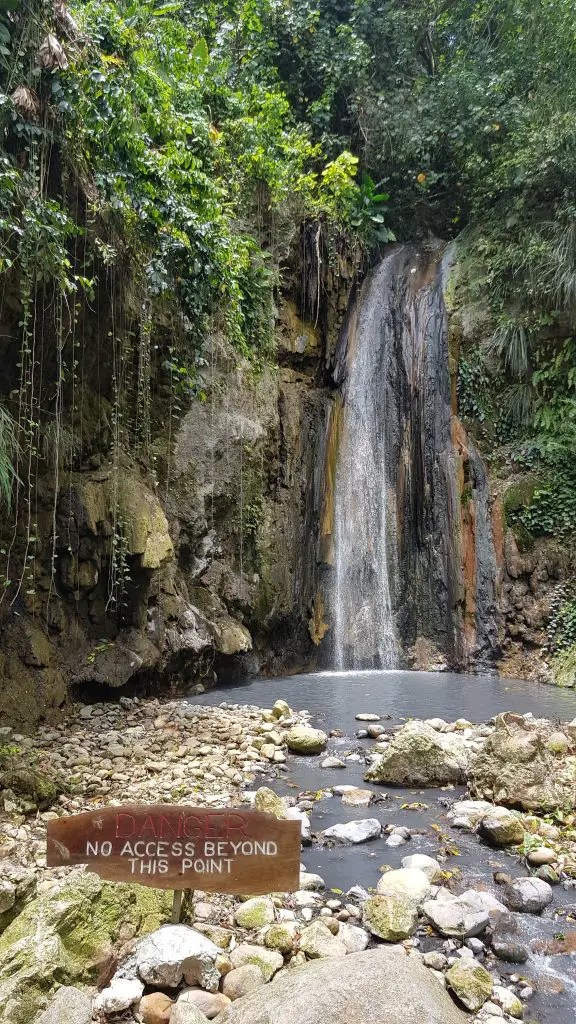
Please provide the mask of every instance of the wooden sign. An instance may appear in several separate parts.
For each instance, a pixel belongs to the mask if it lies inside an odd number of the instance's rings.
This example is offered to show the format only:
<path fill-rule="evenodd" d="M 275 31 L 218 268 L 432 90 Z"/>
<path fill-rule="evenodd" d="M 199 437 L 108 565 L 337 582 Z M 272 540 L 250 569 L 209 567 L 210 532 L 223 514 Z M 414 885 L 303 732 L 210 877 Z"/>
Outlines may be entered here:
<path fill-rule="evenodd" d="M 128 805 L 101 809 L 48 821 L 47 864 L 51 866 L 86 864 L 104 879 L 115 881 L 128 881 L 159 888 L 180 889 L 199 889 L 209 892 L 245 894 L 261 894 L 278 891 L 296 891 L 299 887 L 301 832 L 299 821 L 280 820 L 267 813 L 229 809 L 218 810 L 172 805 Z"/>

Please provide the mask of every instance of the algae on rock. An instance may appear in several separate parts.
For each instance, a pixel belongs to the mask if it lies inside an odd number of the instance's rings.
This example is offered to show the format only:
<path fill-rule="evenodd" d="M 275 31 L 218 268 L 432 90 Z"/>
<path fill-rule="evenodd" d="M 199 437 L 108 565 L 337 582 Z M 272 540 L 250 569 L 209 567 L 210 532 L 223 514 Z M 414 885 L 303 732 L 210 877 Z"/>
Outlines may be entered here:
<path fill-rule="evenodd" d="M 106 959 L 111 955 L 116 944 L 153 930 L 170 917 L 170 894 L 162 890 L 149 889 L 129 884 L 115 884 L 104 882 L 92 873 L 75 871 L 62 883 L 50 886 L 40 893 L 6 929 L 0 937 L 0 1020 L 6 1024 L 29 1024 L 46 1005 L 50 994 L 60 985 L 92 984 Z"/>

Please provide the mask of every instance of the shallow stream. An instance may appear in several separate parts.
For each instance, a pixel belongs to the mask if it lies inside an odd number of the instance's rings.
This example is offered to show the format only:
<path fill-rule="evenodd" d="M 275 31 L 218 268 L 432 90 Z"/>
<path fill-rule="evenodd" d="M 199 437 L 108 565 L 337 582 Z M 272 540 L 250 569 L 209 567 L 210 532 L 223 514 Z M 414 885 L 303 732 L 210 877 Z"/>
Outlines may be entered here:
<path fill-rule="evenodd" d="M 354 719 L 360 711 L 379 714 L 385 727 L 398 725 L 410 718 L 440 717 L 450 722 L 462 717 L 474 722 L 484 722 L 505 709 L 558 720 L 572 720 L 576 715 L 576 698 L 571 691 L 496 677 L 390 671 L 378 672 L 330 672 L 257 680 L 224 688 L 220 687 L 194 699 L 194 703 L 213 705 L 221 703 L 271 706 L 278 697 L 286 700 L 296 710 L 309 709 L 317 726 L 342 732 L 343 736 L 330 739 L 328 751 L 344 759 L 350 754 L 360 754 L 361 760 L 346 760 L 346 769 L 322 769 L 322 757 L 289 756 L 287 770 L 278 778 L 264 774 L 259 780 L 284 795 L 318 791 L 330 786 L 349 784 L 364 786 L 364 752 L 374 741 L 358 739 L 355 734 L 362 724 Z M 327 796 L 317 801 L 311 815 L 313 834 L 334 824 L 364 817 L 377 817 L 383 824 L 407 825 L 413 837 L 404 847 L 386 847 L 385 836 L 362 845 L 323 847 L 316 843 L 302 851 L 307 870 L 321 874 L 329 888 L 345 891 L 356 884 L 375 888 L 382 863 L 398 868 L 403 857 L 419 851 L 441 859 L 446 870 L 459 869 L 462 875 L 460 889 L 484 887 L 500 899 L 502 893 L 491 877 L 496 869 L 518 877 L 529 872 L 518 854 L 487 848 L 475 835 L 451 828 L 446 821 L 446 806 L 465 791 L 457 788 L 420 790 L 369 785 L 372 790 L 386 798 L 365 809 L 343 805 L 339 796 Z M 552 956 L 532 955 L 525 965 L 497 964 L 502 976 L 517 974 L 535 982 L 536 993 L 528 1005 L 525 1020 L 553 1024 L 573 1024 L 576 1019 L 576 956 L 567 954 Z M 544 916 L 514 915 L 517 939 L 526 945 L 576 929 L 563 915 L 563 908 L 576 902 L 576 890 L 555 886 L 553 904 Z M 439 945 L 438 940 L 424 941 L 423 949 Z M 414 811 L 405 806 L 414 803 L 422 805 Z"/>

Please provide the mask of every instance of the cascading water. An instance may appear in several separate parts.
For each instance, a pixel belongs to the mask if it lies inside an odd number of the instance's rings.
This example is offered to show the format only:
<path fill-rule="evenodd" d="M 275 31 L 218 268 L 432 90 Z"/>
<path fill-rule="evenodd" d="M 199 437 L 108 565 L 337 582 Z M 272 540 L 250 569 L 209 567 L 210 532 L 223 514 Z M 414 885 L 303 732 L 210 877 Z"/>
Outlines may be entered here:
<path fill-rule="evenodd" d="M 341 377 L 342 421 L 334 500 L 334 560 L 332 594 L 333 651 L 338 668 L 397 668 L 399 661 L 418 667 L 488 665 L 497 647 L 495 587 L 498 575 L 491 529 L 489 491 L 484 466 L 458 418 L 450 366 L 458 361 L 450 349 L 447 311 L 444 302 L 445 263 L 440 245 L 421 250 L 406 245 L 391 251 L 365 282 L 340 343 L 336 373 Z"/>
<path fill-rule="evenodd" d="M 345 417 L 337 470 L 335 497 L 335 558 L 336 578 L 334 615 L 336 664 L 339 669 L 363 667 L 393 668 L 397 663 L 397 651 L 390 593 L 388 558 L 386 444 L 386 390 L 383 384 L 385 347 L 381 343 L 383 321 L 387 311 L 381 300 L 389 261 L 384 261 L 372 279 L 358 311 L 354 334 L 354 345 L 348 353 L 349 369 L 344 389 Z"/>

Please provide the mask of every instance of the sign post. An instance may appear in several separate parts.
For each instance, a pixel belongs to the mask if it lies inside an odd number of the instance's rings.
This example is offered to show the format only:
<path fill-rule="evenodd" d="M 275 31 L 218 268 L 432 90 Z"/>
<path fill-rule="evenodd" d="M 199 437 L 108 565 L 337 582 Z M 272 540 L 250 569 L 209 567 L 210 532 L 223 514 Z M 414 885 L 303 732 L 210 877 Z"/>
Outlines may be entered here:
<path fill-rule="evenodd" d="M 198 888 L 208 892 L 250 895 L 259 895 L 276 891 L 296 891 L 299 886 L 300 844 L 300 825 L 298 821 L 282 820 L 264 812 L 236 809 L 212 809 L 173 805 L 127 805 L 89 811 L 78 815 L 50 820 L 47 827 L 47 865 L 52 866 L 86 864 L 104 879 L 115 881 L 127 881 L 160 888 L 175 889 L 173 919 L 179 920 L 183 889 Z"/>

